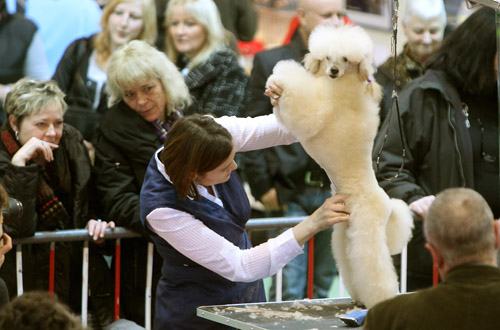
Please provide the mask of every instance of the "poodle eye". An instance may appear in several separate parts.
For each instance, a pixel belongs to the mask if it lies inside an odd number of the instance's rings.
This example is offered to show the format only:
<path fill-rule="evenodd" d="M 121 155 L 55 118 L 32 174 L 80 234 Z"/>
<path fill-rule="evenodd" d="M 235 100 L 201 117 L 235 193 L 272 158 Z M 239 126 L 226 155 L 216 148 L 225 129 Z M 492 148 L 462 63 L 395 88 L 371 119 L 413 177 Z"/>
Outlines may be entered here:
<path fill-rule="evenodd" d="M 349 60 L 345 57 L 342 57 L 342 59 L 345 63 L 346 62 Z"/>
<path fill-rule="evenodd" d="M 329 61 L 330 59 L 330 57 L 328 56 L 326 56 L 326 60 Z"/>

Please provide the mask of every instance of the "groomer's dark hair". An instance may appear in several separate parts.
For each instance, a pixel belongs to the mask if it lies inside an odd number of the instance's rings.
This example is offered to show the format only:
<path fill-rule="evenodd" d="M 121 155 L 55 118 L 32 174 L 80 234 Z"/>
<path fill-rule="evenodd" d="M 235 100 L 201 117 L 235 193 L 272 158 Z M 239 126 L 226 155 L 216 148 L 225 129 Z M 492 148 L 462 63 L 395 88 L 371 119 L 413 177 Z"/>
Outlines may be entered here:
<path fill-rule="evenodd" d="M 475 12 L 470 16 L 449 35 L 445 39 L 439 50 L 428 60 L 427 67 L 431 69 L 443 70 L 456 85 L 459 91 L 475 95 L 491 92 L 496 85 L 496 80 L 494 68 L 494 60 L 496 52 L 496 33 L 495 10 L 487 7 L 483 7 Z"/>
<path fill-rule="evenodd" d="M 200 196 L 194 181 L 195 174 L 202 175 L 214 169 L 230 156 L 233 148 L 232 136 L 224 127 L 219 124 L 211 117 L 204 115 L 194 114 L 183 118 L 174 124 L 168 133 L 165 141 L 164 148 L 159 155 L 159 159 L 164 164 L 166 172 L 177 191 L 179 198 L 184 201 L 187 196 L 200 200 Z"/>

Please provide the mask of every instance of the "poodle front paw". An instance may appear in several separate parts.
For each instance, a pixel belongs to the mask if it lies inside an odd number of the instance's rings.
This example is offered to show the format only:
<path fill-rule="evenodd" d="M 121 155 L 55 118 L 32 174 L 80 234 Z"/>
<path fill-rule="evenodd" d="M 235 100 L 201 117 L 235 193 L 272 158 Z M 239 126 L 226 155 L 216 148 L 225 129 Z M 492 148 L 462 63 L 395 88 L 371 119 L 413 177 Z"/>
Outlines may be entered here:
<path fill-rule="evenodd" d="M 302 81 L 301 76 L 303 76 L 306 71 L 300 64 L 293 60 L 281 60 L 274 66 L 272 75 L 268 79 L 266 83 L 266 88 L 268 88 L 270 83 L 275 83 L 273 84 L 280 86 L 283 90 L 287 89 L 287 86 Z M 295 77 L 295 79 L 291 79 L 291 77 Z"/>
<path fill-rule="evenodd" d="M 293 60 L 281 60 L 274 66 L 273 70 L 273 74 L 280 75 L 280 74 L 289 75 L 295 73 L 293 72 L 301 71 L 305 71 L 304 67 L 299 63 Z"/>

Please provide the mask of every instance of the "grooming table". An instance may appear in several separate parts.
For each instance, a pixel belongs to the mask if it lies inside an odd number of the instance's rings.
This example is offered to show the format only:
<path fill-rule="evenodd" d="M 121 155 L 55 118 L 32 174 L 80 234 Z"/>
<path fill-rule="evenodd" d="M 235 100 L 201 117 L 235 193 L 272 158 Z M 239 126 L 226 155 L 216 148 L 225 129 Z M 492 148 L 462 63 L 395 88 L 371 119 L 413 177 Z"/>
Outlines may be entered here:
<path fill-rule="evenodd" d="M 301 300 L 277 302 L 201 306 L 197 308 L 197 316 L 239 329 L 254 330 L 271 330 L 275 329 L 300 330 L 311 330 L 348 329 L 360 329 L 363 327 L 348 327 L 339 317 L 353 311 L 362 309 L 353 304 L 352 299 L 329 298 L 331 299 L 323 299 Z"/>

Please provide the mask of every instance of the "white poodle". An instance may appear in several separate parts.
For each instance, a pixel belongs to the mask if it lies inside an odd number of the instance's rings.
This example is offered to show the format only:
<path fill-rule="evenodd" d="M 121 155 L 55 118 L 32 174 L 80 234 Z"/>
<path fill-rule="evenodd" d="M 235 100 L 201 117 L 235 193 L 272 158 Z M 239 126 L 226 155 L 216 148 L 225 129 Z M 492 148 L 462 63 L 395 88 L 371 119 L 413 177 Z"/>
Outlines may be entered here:
<path fill-rule="evenodd" d="M 318 26 L 312 33 L 309 40 L 310 53 L 304 59 L 305 68 L 291 60 L 281 61 L 276 65 L 266 84 L 273 83 L 283 89 L 279 104 L 274 110 L 280 122 L 297 137 L 309 155 L 324 168 L 332 181 L 334 190 L 346 197 L 346 204 L 351 213 L 349 222 L 336 224 L 332 238 L 332 248 L 341 275 L 348 292 L 355 301 L 369 307 L 398 293 L 398 281 L 390 255 L 399 253 L 411 237 L 413 222 L 408 206 L 403 201 L 389 198 L 379 186 L 373 171 L 371 153 L 379 122 L 379 104 L 381 97 L 381 88 L 373 79 L 372 55 L 373 44 L 369 36 L 361 27 L 343 26 L 337 28 L 332 26 Z"/>

